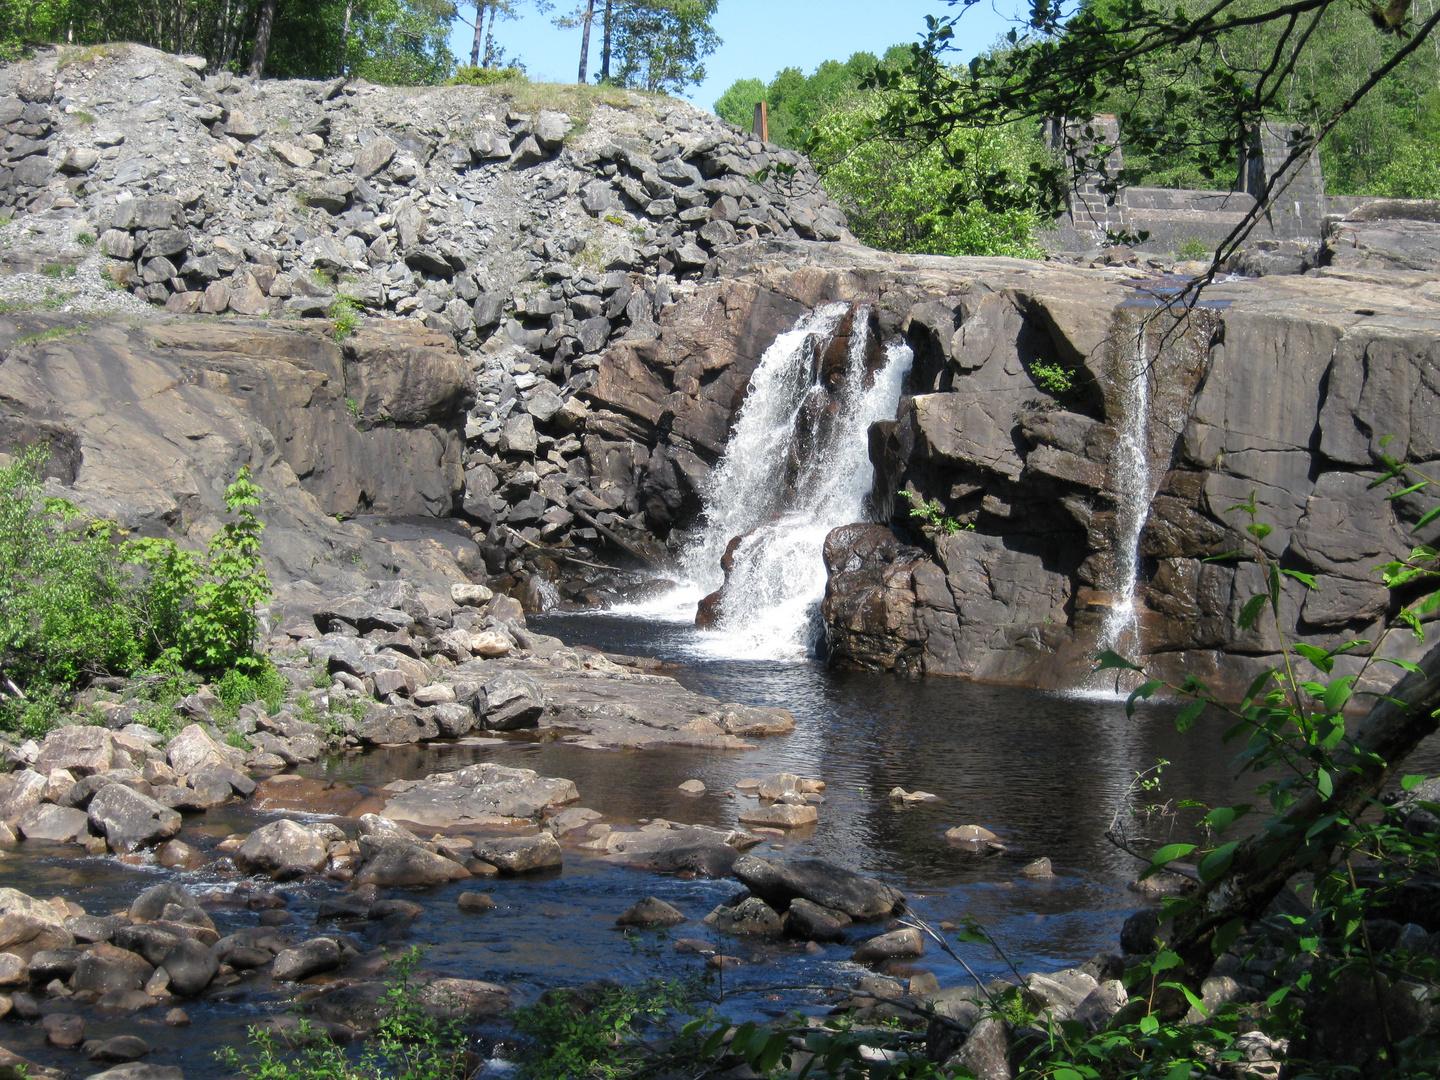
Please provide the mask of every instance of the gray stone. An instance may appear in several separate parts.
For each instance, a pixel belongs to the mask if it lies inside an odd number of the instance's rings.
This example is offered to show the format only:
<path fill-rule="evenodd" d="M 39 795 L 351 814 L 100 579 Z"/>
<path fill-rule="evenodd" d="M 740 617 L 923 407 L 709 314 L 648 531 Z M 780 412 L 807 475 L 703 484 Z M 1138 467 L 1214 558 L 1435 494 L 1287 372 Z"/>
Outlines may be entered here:
<path fill-rule="evenodd" d="M 276 955 L 272 969 L 272 977 L 278 981 L 299 981 L 314 975 L 333 970 L 340 965 L 342 958 L 340 947 L 332 938 L 318 937 L 293 948 L 283 950 Z"/>
<path fill-rule="evenodd" d="M 180 830 L 181 814 L 122 784 L 110 784 L 97 792 L 90 802 L 88 812 L 91 829 L 105 836 L 110 849 L 117 852 L 129 852 L 167 840 Z"/>
<path fill-rule="evenodd" d="M 355 153 L 354 170 L 359 177 L 367 179 L 388 166 L 400 147 L 386 136 L 379 136 Z"/>
<path fill-rule="evenodd" d="M 904 910 L 904 896 L 898 890 L 879 881 L 821 860 L 794 860 L 786 862 L 745 855 L 736 860 L 731 873 L 755 894 L 782 909 L 798 897 L 840 912 L 854 919 L 872 919 L 900 913 Z"/>
<path fill-rule="evenodd" d="M 268 824 L 252 832 L 234 853 L 236 864 L 246 873 L 273 873 L 288 867 L 302 867 L 309 870 L 317 870 L 324 866 L 328 856 L 328 843 L 315 832 L 293 821 L 283 819 Z"/>
<path fill-rule="evenodd" d="M 18 831 L 25 839 L 55 842 L 67 842 L 81 840 L 89 835 L 89 820 L 87 814 L 82 810 L 50 804 L 40 804 L 25 813 L 18 822 Z"/>
<path fill-rule="evenodd" d="M 502 873 L 515 875 L 559 868 L 562 863 L 562 853 L 558 843 L 550 832 L 541 832 L 530 836 L 479 840 L 475 846 L 477 856 L 497 867 Z"/>
<path fill-rule="evenodd" d="M 522 672 L 507 671 L 485 682 L 482 687 L 484 705 L 480 707 L 483 726 L 489 729 L 506 731 L 536 726 L 545 709 L 544 695 L 533 678 Z"/>
<path fill-rule="evenodd" d="M 671 905 L 654 897 L 648 897 L 633 905 L 620 915 L 615 922 L 618 926 L 665 927 L 674 926 L 687 921 L 686 916 Z"/>

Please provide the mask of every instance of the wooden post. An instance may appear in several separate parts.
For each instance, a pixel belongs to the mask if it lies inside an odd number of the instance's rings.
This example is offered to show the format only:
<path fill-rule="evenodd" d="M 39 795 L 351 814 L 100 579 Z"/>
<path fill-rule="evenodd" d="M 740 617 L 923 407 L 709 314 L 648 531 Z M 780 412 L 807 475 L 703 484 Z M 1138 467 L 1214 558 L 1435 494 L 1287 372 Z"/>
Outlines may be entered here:
<path fill-rule="evenodd" d="M 768 143 L 768 115 L 766 102 L 762 101 L 755 104 L 752 133 L 758 136 L 760 141 Z"/>

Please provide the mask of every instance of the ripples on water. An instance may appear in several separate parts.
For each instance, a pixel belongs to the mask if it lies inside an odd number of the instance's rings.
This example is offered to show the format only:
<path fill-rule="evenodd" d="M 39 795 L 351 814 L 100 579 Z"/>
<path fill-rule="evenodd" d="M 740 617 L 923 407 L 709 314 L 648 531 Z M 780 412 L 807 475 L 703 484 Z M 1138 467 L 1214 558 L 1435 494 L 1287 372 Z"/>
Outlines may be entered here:
<path fill-rule="evenodd" d="M 733 825 L 746 800 L 725 796 L 737 780 L 785 769 L 828 784 L 818 825 L 756 850 L 761 855 L 824 857 L 881 877 L 905 889 L 917 914 L 933 923 L 973 915 L 998 937 L 1022 971 L 1070 966 L 1116 944 L 1120 924 L 1141 902 L 1124 888 L 1137 866 L 1103 838 L 1134 774 L 1166 758 L 1163 799 L 1218 803 L 1250 791 L 1229 779 L 1230 752 L 1218 744 L 1223 721 L 1204 719 L 1184 738 L 1173 730 L 1174 705 L 1147 705 L 1128 720 L 1120 702 L 934 679 L 829 672 L 818 665 L 705 658 L 690 627 L 603 614 L 536 617 L 536 629 L 611 651 L 660 656 L 685 685 L 728 701 L 785 706 L 797 716 L 797 731 L 744 753 L 685 750 L 607 753 L 560 744 L 499 741 L 381 750 L 335 758 L 306 770 L 365 788 L 487 759 L 573 779 L 585 804 L 618 824 L 654 817 L 701 824 Z M 793 943 L 765 944 L 711 934 L 698 919 L 736 892 L 734 881 L 684 880 L 620 868 L 569 852 L 562 872 L 537 878 L 469 882 L 409 895 L 426 909 L 408 941 L 429 947 L 428 965 L 446 974 L 505 983 L 526 1001 L 547 987 L 605 977 L 629 980 L 696 971 L 701 961 L 668 948 L 673 937 L 704 938 L 755 964 L 725 973 L 727 988 L 801 982 L 849 986 L 861 970 L 848 962 L 850 946 L 827 946 L 815 957 Z M 197 891 L 234 884 L 213 871 L 174 875 L 104 859 L 38 854 L 28 846 L 0 862 L 0 882 L 34 894 L 74 896 L 93 914 L 124 909 L 142 887 L 174 876 Z M 261 984 L 236 1004 L 184 1003 L 196 1026 L 180 1031 L 159 1024 L 162 1010 L 91 1024 L 97 1036 L 137 1031 L 157 1049 L 150 1062 L 184 1066 L 188 1080 L 221 1076 L 213 1048 L 240 1037 L 242 1026 L 285 1003 Z M 665 935 L 645 934 L 638 949 L 613 925 L 621 910 L 648 894 L 667 900 L 693 919 Z M 189 818 L 183 838 L 204 848 L 257 824 L 248 808 L 232 806 Z M 979 857 L 946 842 L 945 828 L 970 822 L 992 828 L 1010 849 L 1003 854 Z M 74 1055 L 45 1049 L 38 1025 L 8 1025 L 5 1042 L 36 1060 L 73 1068 Z M 314 933 L 315 910 L 332 886 L 302 882 L 285 886 L 300 933 Z M 729 1000 L 724 1009 L 735 1017 L 773 1014 L 796 1004 L 822 1008 L 822 998 L 800 994 L 775 1002 L 758 995 Z M 935 972 L 944 986 L 964 982 L 965 972 L 933 948 L 913 967 Z M 489 892 L 501 907 L 482 916 L 460 915 L 454 900 L 466 888 Z M 885 797 L 894 785 L 933 792 L 942 802 L 899 808 Z M 999 959 L 967 945 L 965 957 L 985 977 L 1006 973 Z M 1026 879 L 1019 870 L 1039 855 L 1051 858 L 1058 876 L 1047 881 Z M 257 923 L 255 912 L 215 911 L 221 933 Z M 695 799 L 677 792 L 677 784 L 692 777 L 704 781 L 710 793 Z"/>

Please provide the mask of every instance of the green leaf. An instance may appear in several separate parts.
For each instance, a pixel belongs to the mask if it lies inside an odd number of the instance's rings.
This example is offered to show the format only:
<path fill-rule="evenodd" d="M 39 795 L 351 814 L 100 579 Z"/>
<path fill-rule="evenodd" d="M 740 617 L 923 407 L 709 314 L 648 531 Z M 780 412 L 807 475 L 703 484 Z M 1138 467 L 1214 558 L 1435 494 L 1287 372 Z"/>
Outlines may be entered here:
<path fill-rule="evenodd" d="M 1328 686 L 1322 699 L 1323 705 L 1327 712 L 1335 712 L 1340 711 L 1353 694 L 1353 683 L 1357 677 L 1352 675 L 1333 680 Z"/>
<path fill-rule="evenodd" d="M 1135 671 L 1143 671 L 1142 667 L 1132 663 L 1113 651 L 1107 650 L 1098 654 L 1096 658 L 1097 664 L 1095 671 L 1102 671 L 1112 669 L 1121 669 Z"/>
<path fill-rule="evenodd" d="M 1412 533 L 1417 532 L 1440 516 L 1440 506 L 1436 506 L 1425 513 L 1412 529 Z"/>
<path fill-rule="evenodd" d="M 1285 575 L 1302 582 L 1311 590 L 1318 590 L 1315 576 L 1287 569 L 1280 571 Z"/>
<path fill-rule="evenodd" d="M 1427 777 L 1416 774 L 1408 774 L 1402 778 L 1401 785 L 1403 790 L 1410 791 L 1426 781 Z"/>
<path fill-rule="evenodd" d="M 1317 793 L 1324 799 L 1329 799 L 1333 793 L 1333 778 L 1328 769 L 1320 768 L 1315 771 L 1315 784 Z"/>
<path fill-rule="evenodd" d="M 1144 683 L 1131 692 L 1127 699 L 1125 707 L 1127 716 L 1133 716 L 1136 703 L 1138 699 L 1149 699 L 1154 693 L 1165 685 L 1162 681 L 1152 680 Z"/>
<path fill-rule="evenodd" d="M 1253 680 L 1242 699 L 1240 707 L 1242 711 L 1248 709 L 1264 690 L 1275 674 L 1274 669 L 1263 672 Z M 1263 605 L 1263 596 L 1259 598 Z"/>
<path fill-rule="evenodd" d="M 1241 610 L 1237 623 L 1240 630 L 1248 630 L 1254 625 L 1268 598 L 1267 594 L 1256 594 L 1249 599 Z"/>
<path fill-rule="evenodd" d="M 730 1052 L 744 1056 L 750 1040 L 756 1032 L 755 1022 L 747 1021 L 735 1029 L 735 1033 L 730 1042 Z"/>
<path fill-rule="evenodd" d="M 1328 651 L 1306 643 L 1296 643 L 1293 647 L 1296 652 L 1311 662 L 1315 667 L 1328 674 L 1333 670 L 1334 664 L 1333 657 Z"/>
<path fill-rule="evenodd" d="M 1154 1036 L 1159 1030 L 1159 1021 L 1154 1015 L 1146 1015 L 1139 1020 L 1138 1026 L 1143 1035 Z"/>
<path fill-rule="evenodd" d="M 1225 831 L 1239 816 L 1237 810 L 1231 807 L 1216 807 L 1202 818 L 1202 823 L 1218 833 Z"/>
<path fill-rule="evenodd" d="M 1305 833 L 1305 840 L 1310 841 L 1322 833 L 1342 817 L 1342 815 L 1336 814 L 1330 814 L 1323 817 L 1312 823 Z"/>
<path fill-rule="evenodd" d="M 1392 493 L 1386 496 L 1387 501 L 1397 500 L 1405 496 L 1421 490 L 1429 485 L 1431 481 L 1425 480 L 1412 485 Z"/>
<path fill-rule="evenodd" d="M 1203 701 L 1193 701 L 1188 704 L 1177 714 L 1175 722 L 1176 730 L 1180 733 L 1185 733 L 1192 729 L 1197 720 L 1203 713 L 1207 703 Z"/>
<path fill-rule="evenodd" d="M 1196 845 L 1184 843 L 1174 843 L 1163 846 L 1152 855 L 1152 866 L 1156 868 L 1162 868 L 1171 861 L 1181 858 L 1192 853 L 1196 850 Z"/>
<path fill-rule="evenodd" d="M 1209 853 L 1202 859 L 1199 865 L 1199 872 L 1203 881 L 1207 883 L 1213 882 L 1227 872 L 1233 860 L 1234 853 L 1238 846 L 1239 841 L 1231 841 Z"/>
<path fill-rule="evenodd" d="M 1231 920 L 1223 925 L 1216 931 L 1212 940 L 1212 952 L 1217 957 L 1225 953 L 1245 929 L 1246 925 L 1244 919 L 1237 918 Z"/>

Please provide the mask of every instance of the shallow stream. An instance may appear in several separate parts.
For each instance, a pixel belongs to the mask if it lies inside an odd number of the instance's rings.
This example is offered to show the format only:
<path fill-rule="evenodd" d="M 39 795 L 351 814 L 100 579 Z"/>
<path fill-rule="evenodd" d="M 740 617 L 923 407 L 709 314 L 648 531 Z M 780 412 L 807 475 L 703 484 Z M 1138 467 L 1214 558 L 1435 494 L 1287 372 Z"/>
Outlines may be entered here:
<path fill-rule="evenodd" d="M 1123 919 L 1145 901 L 1125 889 L 1137 867 L 1103 837 L 1135 774 L 1165 758 L 1162 792 L 1143 801 L 1222 800 L 1249 789 L 1231 782 L 1218 717 L 1179 737 L 1171 704 L 1147 705 L 1131 720 L 1114 699 L 1074 697 L 965 683 L 831 672 L 816 664 L 705 659 L 690 628 L 601 613 L 534 618 L 536 628 L 576 644 L 661 657 L 686 686 L 727 700 L 787 706 L 797 717 L 796 731 L 741 753 L 690 751 L 609 752 L 493 739 L 376 751 L 329 759 L 305 771 L 365 788 L 487 759 L 571 778 L 582 801 L 618 824 L 654 817 L 711 825 L 733 825 L 746 799 L 728 794 L 738 780 L 784 769 L 827 783 L 819 824 L 755 849 L 760 855 L 825 857 L 902 887 L 916 913 L 933 924 L 974 916 L 1000 941 L 1021 971 L 1071 966 L 1115 945 Z M 725 990 L 781 985 L 851 986 L 862 970 L 848 961 L 851 945 L 826 945 L 818 955 L 790 942 L 769 945 L 715 935 L 698 920 L 737 891 L 734 881 L 685 880 L 621 868 L 567 850 L 564 870 L 540 877 L 465 883 L 410 895 L 426 909 L 406 940 L 429 948 L 428 966 L 449 975 L 503 982 L 528 1001 L 546 987 L 602 978 L 629 980 L 699 971 L 702 959 L 672 948 L 678 938 L 703 938 L 749 963 L 725 973 Z M 182 1066 L 190 1079 L 223 1074 L 213 1052 L 265 1013 L 284 1008 L 286 998 L 256 981 L 230 1002 L 181 1002 L 195 1023 L 189 1030 L 162 1026 L 163 1009 L 91 1024 L 91 1037 L 138 1032 L 157 1050 L 147 1061 Z M 0 862 L 0 882 L 39 896 L 65 895 L 97 914 L 124 908 L 141 889 L 170 874 L 149 862 L 62 856 L 29 843 Z M 646 894 L 665 898 L 694 920 L 664 933 L 628 938 L 614 926 L 615 916 Z M 183 837 L 203 848 L 256 825 L 256 815 L 240 805 L 188 819 Z M 788 991 L 739 995 L 724 1006 L 731 1016 L 778 1013 L 796 1005 L 825 1008 L 825 995 Z M 74 1054 L 45 1048 L 39 1025 L 5 1024 L 4 1043 L 43 1063 L 74 1068 Z M 314 927 L 316 907 L 336 886 L 318 881 L 283 885 L 298 932 Z M 947 827 L 974 823 L 993 829 L 1009 850 L 980 856 L 943 839 Z M 964 982 L 964 971 L 933 947 L 911 967 L 936 973 L 942 986 Z M 466 888 L 490 892 L 500 907 L 481 916 L 459 913 L 454 900 Z M 235 878 L 204 871 L 174 875 L 196 891 L 234 888 Z M 893 786 L 932 792 L 942 801 L 899 808 L 886 797 Z M 257 922 L 258 913 L 241 909 L 212 912 L 222 934 Z M 966 960 L 985 977 L 1006 973 L 1001 959 L 966 945 Z M 1041 855 L 1052 859 L 1057 877 L 1027 879 L 1021 867 Z M 676 786 L 695 777 L 707 784 L 705 796 L 686 796 Z"/>

